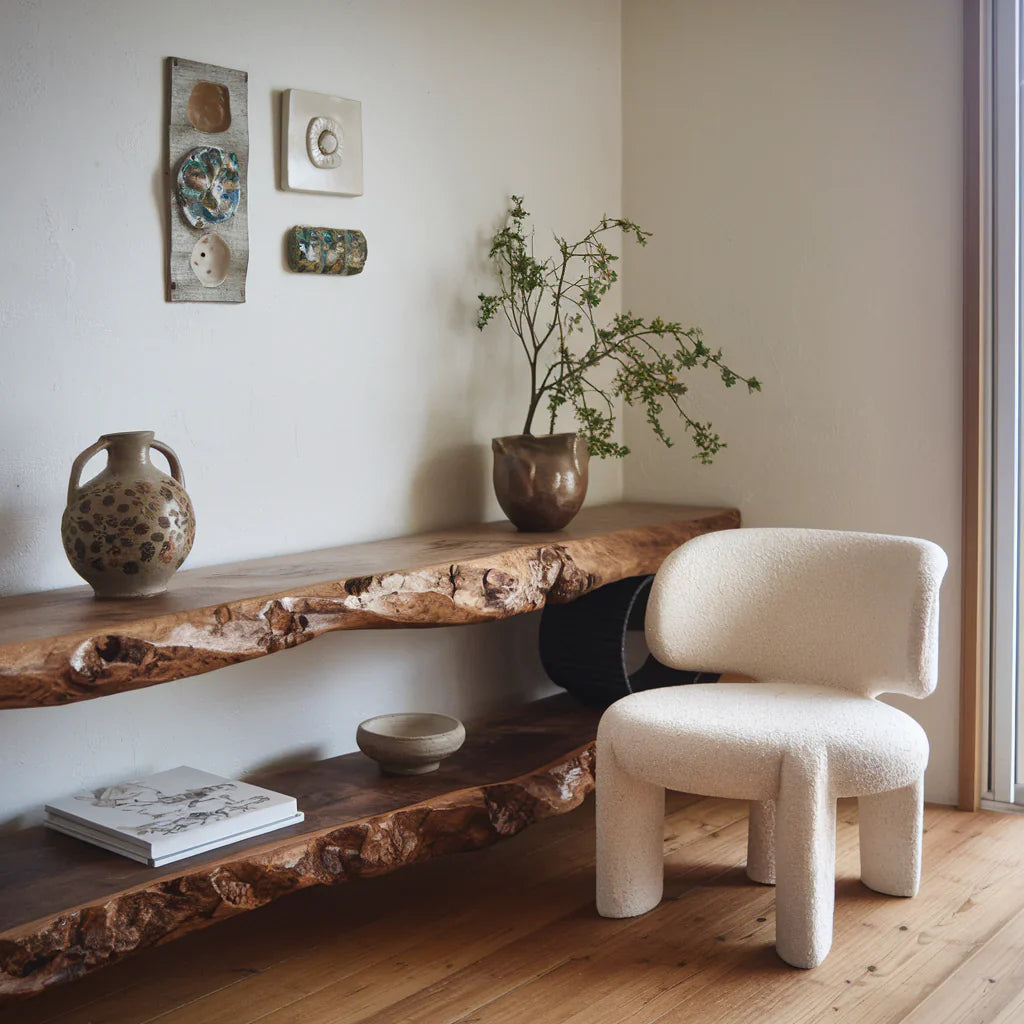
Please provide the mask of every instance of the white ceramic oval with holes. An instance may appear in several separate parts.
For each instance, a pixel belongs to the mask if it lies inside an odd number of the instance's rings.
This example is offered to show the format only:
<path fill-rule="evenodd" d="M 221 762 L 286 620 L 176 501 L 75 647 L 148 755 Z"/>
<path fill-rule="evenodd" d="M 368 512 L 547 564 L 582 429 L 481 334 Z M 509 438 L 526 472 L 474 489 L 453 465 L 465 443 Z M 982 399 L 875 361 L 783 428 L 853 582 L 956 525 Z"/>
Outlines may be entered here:
<path fill-rule="evenodd" d="M 226 242 L 215 232 L 208 232 L 200 237 L 193 248 L 190 260 L 191 269 L 198 280 L 206 287 L 218 287 L 226 280 L 230 268 L 231 252 Z"/>
<path fill-rule="evenodd" d="M 456 752 L 464 744 L 466 733 L 463 725 L 457 718 L 433 713 L 397 713 L 378 716 L 365 721 L 358 726 L 356 740 L 360 750 L 379 764 L 382 771 L 392 774 L 409 775 L 423 774 L 436 770 L 441 760 Z"/>

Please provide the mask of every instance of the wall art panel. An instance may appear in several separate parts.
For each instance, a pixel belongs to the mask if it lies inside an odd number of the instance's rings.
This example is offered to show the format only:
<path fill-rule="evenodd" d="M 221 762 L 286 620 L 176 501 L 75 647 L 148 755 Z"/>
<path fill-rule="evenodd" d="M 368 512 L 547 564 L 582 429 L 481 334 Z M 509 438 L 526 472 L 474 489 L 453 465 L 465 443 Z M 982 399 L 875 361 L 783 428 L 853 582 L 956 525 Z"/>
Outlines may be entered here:
<path fill-rule="evenodd" d="M 247 72 L 172 57 L 169 61 L 170 78 L 169 143 L 169 194 L 170 214 L 168 299 L 172 301 L 244 302 L 248 259 L 247 186 L 248 155 Z"/>
<path fill-rule="evenodd" d="M 363 194 L 362 111 L 359 101 L 328 95 L 291 89 L 283 92 L 281 134 L 282 146 L 281 167 L 282 187 L 288 190 L 356 196 Z"/>

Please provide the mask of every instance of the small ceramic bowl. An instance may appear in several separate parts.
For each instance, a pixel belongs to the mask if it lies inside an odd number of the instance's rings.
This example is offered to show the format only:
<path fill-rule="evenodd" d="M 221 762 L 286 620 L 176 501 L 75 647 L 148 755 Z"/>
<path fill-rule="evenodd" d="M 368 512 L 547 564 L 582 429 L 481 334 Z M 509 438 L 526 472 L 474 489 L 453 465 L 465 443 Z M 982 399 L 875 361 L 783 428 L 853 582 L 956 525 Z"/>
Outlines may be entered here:
<path fill-rule="evenodd" d="M 360 750 L 379 764 L 382 771 L 392 774 L 415 775 L 427 773 L 437 770 L 442 759 L 454 753 L 464 744 L 465 728 L 458 719 L 444 715 L 431 713 L 396 713 L 378 716 L 365 721 L 358 726 L 356 740 Z"/>

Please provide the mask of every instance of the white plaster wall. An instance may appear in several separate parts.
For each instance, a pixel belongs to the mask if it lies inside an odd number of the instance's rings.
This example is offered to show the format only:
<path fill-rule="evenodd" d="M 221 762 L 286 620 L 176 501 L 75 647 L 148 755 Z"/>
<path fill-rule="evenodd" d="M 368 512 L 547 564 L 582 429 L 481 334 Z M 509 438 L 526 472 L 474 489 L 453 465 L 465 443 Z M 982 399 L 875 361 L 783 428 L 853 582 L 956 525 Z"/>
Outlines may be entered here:
<path fill-rule="evenodd" d="M 620 0 L 486 0 L 252 0 L 245 4 L 2 0 L 0 41 L 0 134 L 7 168 L 0 206 L 6 244 L 0 250 L 0 594 L 77 584 L 57 536 L 71 460 L 103 431 L 152 428 L 180 454 L 199 523 L 189 567 L 400 534 L 501 515 L 490 492 L 488 439 L 520 427 L 526 378 L 516 346 L 495 327 L 482 336 L 474 328 L 476 294 L 489 285 L 483 250 L 513 191 L 525 193 L 539 223 L 572 235 L 619 206 L 621 194 Z M 276 760 L 353 750 L 355 723 L 370 714 L 418 706 L 465 715 L 545 689 L 534 651 L 535 620 L 472 629 L 334 636 L 261 662 L 73 707 L 0 712 L 0 821 L 12 826 L 36 819 L 39 802 L 78 787 L 189 762 L 232 776 Z M 173 55 L 249 71 L 250 253 L 246 305 L 169 305 L 163 301 L 164 58 Z M 346 199 L 276 190 L 278 90 L 291 87 L 352 97 L 363 101 L 366 196 Z M 339 281 L 292 275 L 283 268 L 282 236 L 295 223 L 359 227 L 369 237 L 369 264 L 361 277 Z M 621 495 L 621 467 L 612 463 L 594 468 L 590 501 L 614 500 Z"/>
<path fill-rule="evenodd" d="M 926 702 L 899 702 L 923 723 L 933 744 L 926 793 L 934 801 L 955 801 L 959 658 L 960 502 L 961 5 L 959 0 L 677 0 L 629 0 L 623 11 L 624 212 L 657 233 L 646 250 L 629 251 L 624 264 L 625 307 L 663 313 L 703 326 L 709 344 L 722 347 L 737 369 L 763 379 L 763 395 L 726 392 L 710 378 L 695 387 L 693 406 L 703 419 L 711 418 L 729 445 L 710 469 L 693 462 L 685 443 L 669 451 L 657 447 L 637 414 L 626 417 L 626 440 L 636 454 L 625 464 L 628 497 L 738 505 L 747 525 L 788 525 L 920 535 L 940 543 L 951 557 L 943 592 L 939 691 Z"/>

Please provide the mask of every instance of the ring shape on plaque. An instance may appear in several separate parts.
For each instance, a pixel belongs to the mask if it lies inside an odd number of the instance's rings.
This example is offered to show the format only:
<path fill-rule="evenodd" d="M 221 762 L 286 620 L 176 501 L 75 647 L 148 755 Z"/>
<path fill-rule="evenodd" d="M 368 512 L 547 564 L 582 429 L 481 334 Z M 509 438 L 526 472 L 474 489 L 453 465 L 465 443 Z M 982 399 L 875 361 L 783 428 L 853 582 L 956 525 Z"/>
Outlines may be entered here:
<path fill-rule="evenodd" d="M 333 119 L 324 115 L 310 119 L 307 129 L 307 149 L 310 161 L 318 168 L 329 169 L 339 167 L 342 161 L 342 149 L 343 137 L 340 125 Z"/>
<path fill-rule="evenodd" d="M 177 181 L 178 200 L 184 217 L 191 226 L 200 229 L 210 225 L 222 223 L 233 217 L 238 207 L 240 196 L 239 166 L 236 155 L 211 146 L 194 148 L 184 158 L 178 172 Z"/>

